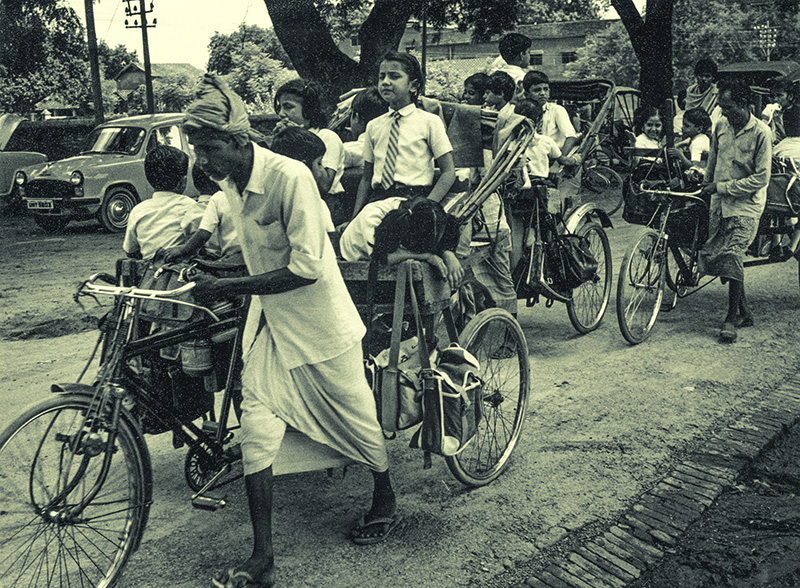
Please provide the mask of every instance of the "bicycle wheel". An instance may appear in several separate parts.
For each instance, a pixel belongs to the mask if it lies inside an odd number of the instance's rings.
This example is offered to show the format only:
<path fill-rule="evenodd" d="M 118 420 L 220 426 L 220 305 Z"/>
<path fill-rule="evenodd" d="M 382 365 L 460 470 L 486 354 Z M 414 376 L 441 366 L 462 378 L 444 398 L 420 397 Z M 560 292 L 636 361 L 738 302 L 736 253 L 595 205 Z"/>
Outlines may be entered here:
<path fill-rule="evenodd" d="M 641 343 L 649 336 L 658 314 L 663 294 L 666 270 L 665 266 L 666 262 L 663 248 L 659 246 L 659 236 L 656 231 L 648 228 L 639 233 L 633 245 L 626 253 L 621 266 L 618 282 L 616 305 L 618 322 L 624 338 L 631 344 Z"/>
<path fill-rule="evenodd" d="M 135 427 L 123 416 L 110 454 L 106 449 L 109 432 L 101 418 L 93 417 L 92 397 L 77 394 L 50 398 L 29 409 L 0 434 L 0 574 L 5 586 L 56 587 L 75 586 L 105 588 L 115 584 L 128 558 L 137 547 L 146 523 L 152 490 L 149 456 Z"/>
<path fill-rule="evenodd" d="M 505 310 L 494 308 L 482 311 L 467 324 L 460 337 L 460 344 L 477 358 L 481 368 L 483 415 L 476 436 L 458 455 L 445 458 L 449 469 L 458 480 L 468 486 L 476 487 L 486 485 L 498 477 L 508 466 L 509 459 L 520 437 L 529 395 L 530 375 L 527 343 L 517 320 Z"/>
<path fill-rule="evenodd" d="M 623 180 L 619 173 L 607 166 L 598 164 L 583 170 L 583 174 L 581 186 L 583 195 L 583 201 L 590 200 L 610 216 L 619 210 L 623 203 Z"/>
<path fill-rule="evenodd" d="M 572 290 L 572 297 L 566 304 L 570 321 L 576 330 L 583 335 L 598 328 L 602 321 L 609 302 L 613 276 L 613 267 L 611 257 L 611 251 L 607 235 L 600 224 L 592 222 L 580 227 L 577 234 L 585 237 L 589 240 L 591 253 L 598 263 L 597 273 L 594 279 L 584 283 Z"/>

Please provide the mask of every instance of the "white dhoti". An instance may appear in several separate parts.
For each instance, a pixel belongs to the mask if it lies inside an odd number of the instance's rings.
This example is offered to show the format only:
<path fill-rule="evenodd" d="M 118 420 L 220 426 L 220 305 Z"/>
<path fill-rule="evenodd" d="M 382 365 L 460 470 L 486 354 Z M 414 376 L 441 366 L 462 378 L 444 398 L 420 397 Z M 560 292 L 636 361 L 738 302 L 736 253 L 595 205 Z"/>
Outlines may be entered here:
<path fill-rule="evenodd" d="M 337 357 L 312 365 L 303 365 L 287 371 L 282 365 L 269 329 L 266 325 L 259 332 L 251 348 L 245 350 L 243 374 L 242 431 L 242 449 L 245 475 L 250 475 L 271 466 L 276 456 L 288 424 L 313 440 L 331 447 L 346 457 L 365 464 L 374 471 L 382 472 L 389 469 L 383 434 L 377 419 L 375 400 L 365 376 L 360 344 L 355 345 Z"/>

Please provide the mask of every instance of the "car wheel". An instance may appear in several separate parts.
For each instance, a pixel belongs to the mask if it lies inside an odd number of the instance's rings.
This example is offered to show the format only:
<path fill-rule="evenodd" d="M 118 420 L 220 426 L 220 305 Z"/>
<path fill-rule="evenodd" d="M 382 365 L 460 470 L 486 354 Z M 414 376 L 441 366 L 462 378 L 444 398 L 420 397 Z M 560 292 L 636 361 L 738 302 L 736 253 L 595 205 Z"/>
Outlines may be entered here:
<path fill-rule="evenodd" d="M 41 215 L 34 215 L 33 218 L 36 223 L 44 232 L 52 234 L 61 232 L 69 222 L 69 220 L 61 217 Z"/>
<path fill-rule="evenodd" d="M 130 213 L 138 201 L 135 193 L 129 189 L 124 187 L 116 187 L 109 190 L 99 211 L 99 221 L 108 232 L 121 232 L 125 231 Z"/>

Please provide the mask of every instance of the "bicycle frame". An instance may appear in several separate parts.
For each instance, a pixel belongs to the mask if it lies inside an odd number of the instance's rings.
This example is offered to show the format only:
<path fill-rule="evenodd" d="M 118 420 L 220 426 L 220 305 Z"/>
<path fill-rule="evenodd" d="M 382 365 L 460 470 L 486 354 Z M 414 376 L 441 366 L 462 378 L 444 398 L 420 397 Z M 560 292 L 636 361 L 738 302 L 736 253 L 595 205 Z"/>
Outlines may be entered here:
<path fill-rule="evenodd" d="M 95 283 L 98 279 L 107 279 L 111 277 L 97 274 L 82 285 L 78 295 L 110 295 L 115 297 L 115 308 L 109 317 L 114 319 L 114 324 L 109 320 L 101 336 L 105 341 L 97 383 L 89 388 L 96 397 L 99 392 L 98 410 L 112 402 L 112 416 L 110 427 L 113 431 L 118 425 L 119 412 L 123 409 L 126 398 L 132 398 L 136 407 L 157 424 L 157 430 L 173 431 L 175 445 L 186 444 L 193 450 L 210 452 L 213 459 L 226 463 L 217 475 L 192 497 L 194 506 L 205 498 L 203 494 L 230 464 L 225 458 L 223 445 L 234 428 L 227 427 L 232 401 L 232 386 L 235 375 L 236 354 L 232 353 L 227 365 L 227 374 L 219 419 L 209 432 L 176 414 L 173 408 L 162 401 L 153 385 L 132 367 L 131 361 L 181 343 L 201 338 L 210 339 L 235 329 L 233 349 L 241 345 L 244 305 L 236 307 L 229 303 L 212 309 L 179 300 L 173 298 L 191 290 L 193 283 L 171 291 L 154 291 L 128 287 L 108 286 Z M 202 310 L 209 320 L 196 321 L 164 331 L 137 337 L 139 316 L 143 300 L 155 300 L 191 306 Z M 56 391 L 72 392 L 71 385 Z M 113 392 L 111 399 L 107 394 L 108 389 Z M 96 484 L 103 486 L 101 478 Z"/>

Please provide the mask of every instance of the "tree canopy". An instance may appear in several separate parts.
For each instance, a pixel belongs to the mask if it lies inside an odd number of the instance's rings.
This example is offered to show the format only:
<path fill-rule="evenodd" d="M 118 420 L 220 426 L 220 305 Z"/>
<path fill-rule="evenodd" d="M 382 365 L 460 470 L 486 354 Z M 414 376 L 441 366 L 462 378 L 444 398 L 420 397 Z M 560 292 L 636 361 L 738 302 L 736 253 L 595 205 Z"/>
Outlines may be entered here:
<path fill-rule="evenodd" d="M 424 19 L 432 30 L 454 24 L 462 30 L 470 30 L 476 40 L 513 30 L 520 22 L 534 22 L 598 17 L 610 0 L 437 0 L 433 2 L 423 0 L 264 0 L 278 38 L 300 76 L 318 81 L 335 96 L 351 88 L 370 84 L 376 79 L 380 58 L 388 51 L 397 49 L 408 22 L 412 19 Z M 335 43 L 345 38 L 356 38 L 360 53 L 357 60 L 340 51 Z"/>

